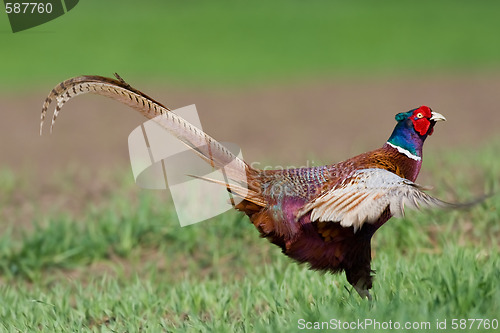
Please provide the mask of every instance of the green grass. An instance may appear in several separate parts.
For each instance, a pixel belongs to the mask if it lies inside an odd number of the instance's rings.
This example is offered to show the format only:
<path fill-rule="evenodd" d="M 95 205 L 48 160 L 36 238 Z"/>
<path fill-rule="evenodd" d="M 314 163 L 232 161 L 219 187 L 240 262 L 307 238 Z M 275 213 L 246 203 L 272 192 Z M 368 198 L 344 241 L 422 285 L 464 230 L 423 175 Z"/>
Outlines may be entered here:
<path fill-rule="evenodd" d="M 46 85 L 48 81 L 58 82 L 68 77 L 83 74 L 111 75 L 115 71 L 130 79 L 175 84 L 225 85 L 296 80 L 311 77 L 365 75 L 379 76 L 392 75 L 418 75 L 440 72 L 473 71 L 481 70 L 486 72 L 500 68 L 500 45 L 494 38 L 500 31 L 498 16 L 500 5 L 499 1 L 428 1 L 410 2 L 394 1 L 372 2 L 367 0 L 354 2 L 318 0 L 311 2 L 276 0 L 247 2 L 222 0 L 199 2 L 173 1 L 153 1 L 143 4 L 136 1 L 88 1 L 81 1 L 75 9 L 57 19 L 38 27 L 15 34 L 11 34 L 6 15 L 1 16 L 2 46 L 0 53 L 1 83 L 5 89 L 14 90 L 31 86 Z"/>
<path fill-rule="evenodd" d="M 500 319 L 500 289 L 497 284 L 500 273 L 500 199 L 497 195 L 468 211 L 441 211 L 409 212 L 406 218 L 392 220 L 375 235 L 373 267 L 377 272 L 373 290 L 374 300 L 370 302 L 360 299 L 342 275 L 323 275 L 293 263 L 281 254 L 278 248 L 259 238 L 257 232 L 247 219 L 235 212 L 229 212 L 209 221 L 183 228 L 178 225 L 171 202 L 160 192 L 135 190 L 128 175 L 103 205 L 86 207 L 81 215 L 63 211 L 34 219 L 30 232 L 17 233 L 15 220 L 10 220 L 11 228 L 0 240 L 0 330 L 12 331 L 135 331 L 210 332 L 298 331 L 300 318 L 311 323 L 336 319 L 349 322 L 370 319 L 380 322 L 430 322 L 433 332 L 437 321 L 446 320 L 450 332 L 452 319 Z M 498 191 L 500 166 L 497 156 L 499 141 L 473 151 L 449 151 L 427 156 L 424 167 L 425 176 L 432 175 L 437 189 L 433 193 L 447 199 L 455 196 L 466 201 L 474 193 Z M 8 196 L 24 185 L 22 177 L 5 171 L 0 173 L 0 198 L 0 210 L 10 205 Z M 61 196 L 76 190 L 71 184 L 64 184 Z M 440 185 L 453 184 L 452 191 Z M 130 200 L 131 193 L 139 199 Z"/>

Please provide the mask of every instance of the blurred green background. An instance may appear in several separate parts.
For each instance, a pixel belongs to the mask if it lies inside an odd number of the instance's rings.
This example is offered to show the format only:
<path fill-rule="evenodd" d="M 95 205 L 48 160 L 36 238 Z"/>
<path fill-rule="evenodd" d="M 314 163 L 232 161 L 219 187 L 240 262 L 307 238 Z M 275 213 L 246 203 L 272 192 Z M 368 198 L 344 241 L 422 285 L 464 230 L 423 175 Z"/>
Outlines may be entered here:
<path fill-rule="evenodd" d="M 86 0 L 79 3 L 75 9 L 55 20 L 29 30 L 15 34 L 11 34 L 6 15 L 1 15 L 1 82 L 5 88 L 16 89 L 28 83 L 33 85 L 85 73 L 107 74 L 114 70 L 150 82 L 173 82 L 180 84 L 227 85 L 283 81 L 315 77 L 344 76 L 426 75 L 424 73 L 498 70 L 500 66 L 500 46 L 497 35 L 500 30 L 500 3 L 496 1 L 355 1 L 252 1 L 149 1 L 145 3 L 127 0 L 117 1 L 98 1 Z"/>

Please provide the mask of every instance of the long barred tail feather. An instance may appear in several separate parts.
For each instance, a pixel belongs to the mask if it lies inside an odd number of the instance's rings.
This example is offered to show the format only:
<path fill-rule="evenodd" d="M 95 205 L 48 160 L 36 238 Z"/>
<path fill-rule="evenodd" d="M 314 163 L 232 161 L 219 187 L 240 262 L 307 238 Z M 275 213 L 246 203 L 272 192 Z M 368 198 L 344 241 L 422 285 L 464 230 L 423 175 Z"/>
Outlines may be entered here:
<path fill-rule="evenodd" d="M 118 80 L 100 76 L 81 76 L 72 78 L 64 81 L 59 84 L 50 92 L 45 101 L 42 108 L 40 130 L 40 134 L 42 134 L 43 124 L 50 104 L 55 99 L 57 103 L 52 119 L 50 130 L 52 132 L 53 127 L 63 105 L 71 99 L 81 94 L 92 93 L 109 97 L 133 108 L 148 118 L 152 119 L 157 116 L 166 113 L 171 110 L 142 92 L 133 88 L 128 84 L 117 74 L 115 74 Z"/>
<path fill-rule="evenodd" d="M 223 168 L 228 178 L 241 184 L 247 185 L 247 177 L 255 172 L 251 167 L 210 136 L 182 118 L 168 108 L 142 92 L 132 87 L 117 74 L 115 79 L 99 76 L 80 76 L 69 79 L 60 83 L 50 92 L 43 105 L 41 115 L 40 134 L 42 134 L 43 126 L 49 105 L 55 100 L 56 104 L 50 127 L 50 133 L 64 104 L 71 99 L 79 95 L 91 93 L 105 96 L 120 102 L 136 110 L 149 119 L 153 119 L 193 150 L 208 163 L 217 168 Z"/>

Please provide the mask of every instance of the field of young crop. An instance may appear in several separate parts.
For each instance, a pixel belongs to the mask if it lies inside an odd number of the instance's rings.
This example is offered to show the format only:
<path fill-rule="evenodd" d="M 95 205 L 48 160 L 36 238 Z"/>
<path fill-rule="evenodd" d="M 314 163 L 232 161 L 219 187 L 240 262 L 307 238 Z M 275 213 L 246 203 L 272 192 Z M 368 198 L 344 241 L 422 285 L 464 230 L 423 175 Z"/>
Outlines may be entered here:
<path fill-rule="evenodd" d="M 176 1 L 143 3 L 127 0 L 102 2 L 87 0 L 53 22 L 12 35 L 5 16 L 0 14 L 2 46 L 0 52 L 0 153 L 0 332 L 60 332 L 83 331 L 110 332 L 239 332 L 351 331 L 494 332 L 500 330 L 500 149 L 498 99 L 500 59 L 500 44 L 494 39 L 500 33 L 500 2 L 424 1 L 412 4 L 399 1 L 346 3 L 338 1 L 259 1 L 248 3 L 221 0 L 199 3 Z M 310 159 L 337 161 L 387 138 L 395 113 L 426 103 L 449 118 L 428 141 L 419 184 L 435 186 L 430 193 L 449 202 L 465 202 L 489 192 L 494 195 L 469 210 L 408 212 L 405 218 L 390 220 L 372 239 L 372 268 L 376 271 L 371 302 L 360 298 L 343 276 L 313 272 L 282 255 L 280 249 L 261 238 L 246 216 L 233 211 L 181 229 L 170 195 L 165 191 L 140 190 L 133 181 L 127 159 L 126 135 L 143 121 L 102 98 L 83 97 L 68 103 L 53 135 L 38 136 L 39 111 L 47 92 L 59 81 L 81 74 L 109 75 L 118 72 L 137 88 L 174 107 L 197 103 L 203 121 L 215 138 L 228 138 L 241 145 L 251 158 L 277 163 Z"/>
<path fill-rule="evenodd" d="M 101 206 L 86 207 L 76 216 L 59 213 L 37 217 L 31 230 L 20 233 L 15 225 L 3 232 L 0 242 L 1 283 L 0 326 L 7 330 L 31 331 L 37 329 L 56 331 L 76 331 L 82 328 L 110 331 L 192 331 L 215 332 L 254 331 L 297 331 L 309 322 L 353 322 L 371 320 L 416 325 L 431 325 L 435 331 L 436 322 L 446 320 L 450 331 L 453 319 L 490 319 L 490 325 L 497 325 L 500 311 L 498 280 L 500 273 L 499 243 L 500 239 L 500 199 L 498 195 L 467 211 L 442 211 L 409 212 L 405 218 L 391 220 L 373 238 L 375 279 L 372 302 L 360 299 L 342 276 L 323 275 L 293 263 L 282 255 L 278 248 L 259 238 L 256 230 L 241 213 L 229 212 L 205 222 L 182 228 L 178 225 L 173 204 L 163 192 L 136 191 L 128 175 L 120 180 Z M 475 191 L 497 192 L 500 163 L 496 155 L 500 147 L 498 143 L 473 152 L 448 152 L 427 158 L 426 165 L 429 172 L 442 173 L 443 183 L 453 184 L 454 198 L 441 191 L 435 193 L 450 199 L 469 200 Z M 22 176 L 4 171 L 0 176 L 1 209 L 17 204 L 16 194 L 23 186 Z M 70 194 L 86 184 L 60 183 L 60 195 Z M 460 175 L 449 173 L 457 164 L 461 164 Z M 486 321 L 473 323 L 487 331 Z"/>

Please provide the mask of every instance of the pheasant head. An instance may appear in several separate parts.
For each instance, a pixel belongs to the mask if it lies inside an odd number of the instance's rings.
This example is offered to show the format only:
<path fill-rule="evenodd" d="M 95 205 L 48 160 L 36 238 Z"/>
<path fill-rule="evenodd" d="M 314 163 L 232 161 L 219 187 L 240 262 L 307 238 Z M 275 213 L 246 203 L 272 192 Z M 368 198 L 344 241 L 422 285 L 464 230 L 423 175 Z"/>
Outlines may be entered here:
<path fill-rule="evenodd" d="M 412 158 L 420 160 L 422 156 L 422 150 L 423 144 L 428 135 L 432 135 L 436 122 L 442 120 L 442 121 L 446 120 L 444 116 L 438 113 L 433 111 L 427 106 L 423 106 L 406 112 L 399 113 L 394 117 L 398 123 L 388 141 L 390 145 Z"/>

